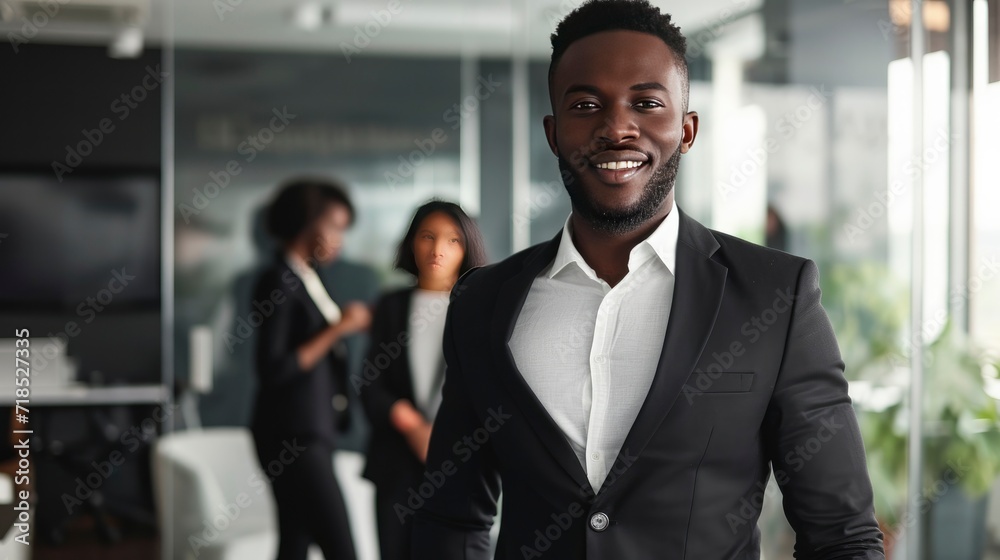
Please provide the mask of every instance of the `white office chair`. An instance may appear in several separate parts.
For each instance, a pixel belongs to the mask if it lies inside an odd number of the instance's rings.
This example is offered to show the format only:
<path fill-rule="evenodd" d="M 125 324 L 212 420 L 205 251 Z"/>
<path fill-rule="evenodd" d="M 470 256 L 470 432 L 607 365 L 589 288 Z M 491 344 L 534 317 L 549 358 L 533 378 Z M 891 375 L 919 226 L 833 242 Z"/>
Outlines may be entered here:
<path fill-rule="evenodd" d="M 986 522 L 988 538 L 988 543 L 992 543 L 993 546 L 1000 545 L 1000 477 L 993 484 L 987 499 L 988 501 Z"/>
<path fill-rule="evenodd" d="M 213 428 L 172 433 L 162 437 L 154 449 L 153 471 L 158 511 L 165 549 L 163 557 L 175 560 L 274 560 L 277 548 L 277 527 L 274 501 L 268 479 L 259 466 L 250 432 L 243 428 Z M 335 470 L 344 492 L 359 560 L 378 560 L 373 507 L 373 489 L 360 476 L 363 459 L 356 453 L 339 451 L 334 455 Z M 322 560 L 322 554 L 315 545 L 310 550 L 310 560 Z"/>

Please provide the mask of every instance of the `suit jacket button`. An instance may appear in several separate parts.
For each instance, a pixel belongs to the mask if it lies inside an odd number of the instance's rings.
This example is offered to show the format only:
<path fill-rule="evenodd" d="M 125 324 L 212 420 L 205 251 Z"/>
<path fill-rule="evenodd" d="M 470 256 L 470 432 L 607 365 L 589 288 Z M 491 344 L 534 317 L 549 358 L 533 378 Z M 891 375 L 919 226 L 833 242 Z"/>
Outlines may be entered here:
<path fill-rule="evenodd" d="M 606 514 L 602 512 L 598 512 L 593 515 L 590 519 L 590 525 L 592 529 L 598 532 L 604 531 L 608 527 L 609 523 L 609 518 Z"/>
<path fill-rule="evenodd" d="M 336 394 L 332 399 L 332 406 L 336 411 L 341 412 L 345 411 L 348 406 L 348 400 L 346 396 L 342 394 Z"/>

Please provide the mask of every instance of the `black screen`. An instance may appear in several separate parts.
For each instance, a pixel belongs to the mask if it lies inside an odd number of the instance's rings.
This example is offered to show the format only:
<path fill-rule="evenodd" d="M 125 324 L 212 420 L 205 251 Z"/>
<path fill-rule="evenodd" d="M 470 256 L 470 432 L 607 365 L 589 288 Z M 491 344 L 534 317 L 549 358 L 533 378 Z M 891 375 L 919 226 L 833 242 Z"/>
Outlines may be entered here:
<path fill-rule="evenodd" d="M 36 307 L 74 309 L 89 298 L 112 299 L 110 306 L 155 306 L 160 299 L 160 190 L 156 174 L 64 176 L 61 182 L 52 174 L 0 174 L 0 307 Z"/>

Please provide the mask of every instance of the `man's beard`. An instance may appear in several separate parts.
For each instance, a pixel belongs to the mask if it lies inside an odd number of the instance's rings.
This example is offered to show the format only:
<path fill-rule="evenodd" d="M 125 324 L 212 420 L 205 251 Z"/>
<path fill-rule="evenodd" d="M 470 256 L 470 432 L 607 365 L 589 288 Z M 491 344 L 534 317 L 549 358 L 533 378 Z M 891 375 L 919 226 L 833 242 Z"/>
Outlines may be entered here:
<path fill-rule="evenodd" d="M 679 166 L 681 153 L 680 144 L 668 160 L 653 171 L 639 199 L 635 204 L 623 209 L 608 208 L 599 204 L 585 193 L 581 185 L 580 172 L 574 168 L 560 154 L 558 159 L 559 167 L 564 180 L 564 184 L 572 202 L 574 212 L 578 213 L 594 230 L 611 235 L 622 235 L 633 231 L 653 217 L 660 209 L 664 201 L 672 191 Z"/>

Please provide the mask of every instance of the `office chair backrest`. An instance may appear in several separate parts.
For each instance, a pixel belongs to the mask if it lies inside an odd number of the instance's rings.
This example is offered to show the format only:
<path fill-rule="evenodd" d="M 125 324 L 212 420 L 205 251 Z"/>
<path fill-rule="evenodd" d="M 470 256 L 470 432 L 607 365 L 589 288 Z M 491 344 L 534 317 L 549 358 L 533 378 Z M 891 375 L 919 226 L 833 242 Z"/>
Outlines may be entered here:
<path fill-rule="evenodd" d="M 172 533 L 175 549 L 173 558 L 184 558 L 179 552 L 194 548 L 191 537 L 213 544 L 250 533 L 276 531 L 275 507 L 268 479 L 260 468 L 250 432 L 243 428 L 212 428 L 171 433 L 161 437 L 155 446 L 153 466 L 159 518 L 166 538 Z"/>

